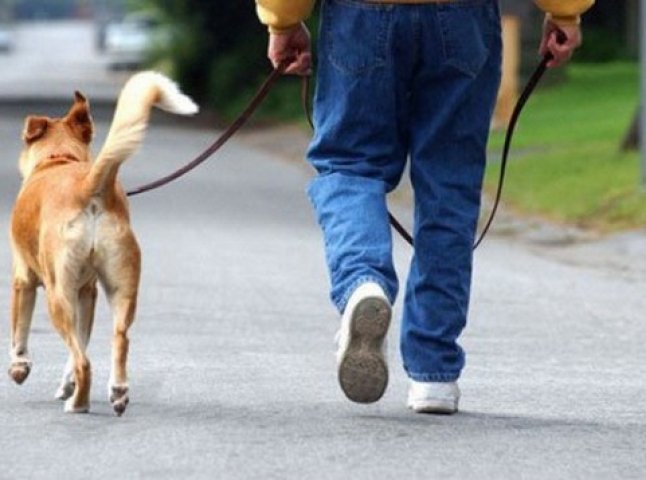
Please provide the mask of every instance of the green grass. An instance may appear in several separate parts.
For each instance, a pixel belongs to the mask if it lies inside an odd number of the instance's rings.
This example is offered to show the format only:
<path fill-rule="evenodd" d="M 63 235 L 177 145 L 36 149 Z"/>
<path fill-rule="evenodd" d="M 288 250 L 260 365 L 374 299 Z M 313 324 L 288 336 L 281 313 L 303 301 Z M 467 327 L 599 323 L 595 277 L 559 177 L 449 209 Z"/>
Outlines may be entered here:
<path fill-rule="evenodd" d="M 646 188 L 640 188 L 640 159 L 637 153 L 621 153 L 619 149 L 622 138 L 627 130 L 638 103 L 638 66 L 633 63 L 613 63 L 609 64 L 572 65 L 569 69 L 567 82 L 557 86 L 539 90 L 528 103 L 516 131 L 502 200 L 517 211 L 604 232 L 628 229 L 646 226 Z M 492 162 L 486 174 L 486 188 L 492 192 L 498 180 L 499 162 Z M 504 137 L 502 133 L 494 133 L 490 142 L 491 152 L 500 152 Z"/>

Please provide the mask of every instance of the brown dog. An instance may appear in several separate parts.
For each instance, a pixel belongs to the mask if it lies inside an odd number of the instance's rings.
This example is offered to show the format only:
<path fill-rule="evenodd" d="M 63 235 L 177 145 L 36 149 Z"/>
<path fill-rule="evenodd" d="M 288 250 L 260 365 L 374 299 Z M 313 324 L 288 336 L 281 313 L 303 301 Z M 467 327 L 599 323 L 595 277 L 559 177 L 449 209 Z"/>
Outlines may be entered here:
<path fill-rule="evenodd" d="M 23 183 L 14 207 L 11 224 L 11 243 L 14 263 L 11 323 L 11 363 L 9 374 L 20 385 L 27 377 L 31 368 L 27 346 L 37 286 L 45 287 L 51 321 L 71 353 L 56 397 L 66 401 L 65 412 L 88 412 L 91 378 L 91 367 L 85 352 L 92 329 L 98 281 L 105 290 L 113 316 L 112 365 L 109 386 L 110 401 L 119 416 L 125 411 L 128 401 L 128 387 L 126 369 L 128 342 L 127 332 L 134 319 L 140 274 L 140 250 L 129 223 L 128 205 L 124 192 L 116 178 L 119 167 L 140 145 L 147 126 L 151 108 L 156 106 L 177 114 L 191 114 L 197 111 L 196 105 L 167 78 L 155 72 L 143 72 L 133 76 L 123 88 L 108 136 L 96 160 L 92 163 L 90 145 L 93 134 L 93 124 L 86 99 L 76 91 L 74 104 L 64 118 L 27 117 L 23 134 L 24 146 L 19 162 Z"/>

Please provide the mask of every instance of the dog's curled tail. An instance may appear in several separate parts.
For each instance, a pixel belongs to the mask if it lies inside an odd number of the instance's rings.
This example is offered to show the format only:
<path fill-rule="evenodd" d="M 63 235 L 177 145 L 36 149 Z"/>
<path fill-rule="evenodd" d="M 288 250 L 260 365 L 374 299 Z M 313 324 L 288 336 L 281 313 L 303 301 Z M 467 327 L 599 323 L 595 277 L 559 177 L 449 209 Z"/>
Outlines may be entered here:
<path fill-rule="evenodd" d="M 148 123 L 152 106 L 177 114 L 188 115 L 197 113 L 198 107 L 189 97 L 182 93 L 174 82 L 162 74 L 151 71 L 147 71 L 136 74 L 129 79 L 121 91 L 111 126 L 107 138 L 90 171 L 87 184 L 92 195 L 100 194 L 110 183 L 114 182 L 119 166 L 133 154 L 142 142 Z"/>

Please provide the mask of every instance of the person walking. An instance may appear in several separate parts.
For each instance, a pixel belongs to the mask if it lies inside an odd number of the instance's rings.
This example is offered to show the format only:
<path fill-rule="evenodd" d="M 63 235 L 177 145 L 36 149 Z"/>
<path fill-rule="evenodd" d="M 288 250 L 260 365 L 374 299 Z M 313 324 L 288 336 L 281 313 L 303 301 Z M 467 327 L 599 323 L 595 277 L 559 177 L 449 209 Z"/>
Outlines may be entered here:
<path fill-rule="evenodd" d="M 408 162 L 414 194 L 414 249 L 405 292 L 400 342 L 403 365 L 409 379 L 408 407 L 419 413 L 456 413 L 461 395 L 457 382 L 465 364 L 465 353 L 457 341 L 467 322 L 472 270 L 472 251 L 477 225 L 489 127 L 500 81 L 502 51 L 499 7 L 496 0 L 322 0 L 314 114 L 315 131 L 306 157 L 317 173 L 307 190 L 323 234 L 331 285 L 331 299 L 341 315 L 337 355 L 339 384 L 349 400 L 367 404 L 381 399 L 388 382 L 386 338 L 399 285 L 392 259 L 392 238 L 385 196 L 398 185 Z M 310 75 L 312 68 L 310 33 L 304 23 L 313 8 L 315 0 L 256 0 L 257 15 L 269 29 L 268 57 L 274 66 L 288 60 L 287 74 Z M 539 53 L 553 55 L 549 68 L 566 63 L 581 43 L 580 15 L 593 5 L 594 0 L 534 0 L 546 13 Z M 565 42 L 557 42 L 558 31 L 564 34 Z"/>

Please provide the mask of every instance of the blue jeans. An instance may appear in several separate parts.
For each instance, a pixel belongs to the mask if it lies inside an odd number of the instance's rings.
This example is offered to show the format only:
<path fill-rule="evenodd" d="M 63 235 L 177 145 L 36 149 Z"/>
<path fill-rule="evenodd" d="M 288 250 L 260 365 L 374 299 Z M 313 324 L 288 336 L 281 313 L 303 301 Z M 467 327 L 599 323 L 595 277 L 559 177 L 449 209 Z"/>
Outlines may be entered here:
<path fill-rule="evenodd" d="M 415 244 L 406 290 L 401 335 L 401 350 L 407 375 L 418 381 L 454 381 L 464 367 L 464 353 L 457 340 L 466 324 L 472 274 L 472 249 L 478 217 L 489 125 L 500 80 L 501 52 L 500 21 L 497 0 L 457 0 L 452 3 L 406 5 L 372 4 L 357 0 L 323 0 L 315 102 L 315 133 L 307 157 L 318 173 L 307 189 L 322 229 L 331 281 L 331 298 L 341 313 L 355 287 L 368 280 L 381 285 L 393 303 L 399 290 L 392 258 L 392 235 L 387 215 L 386 195 L 398 185 L 408 160 L 415 201 L 413 236 Z"/>

